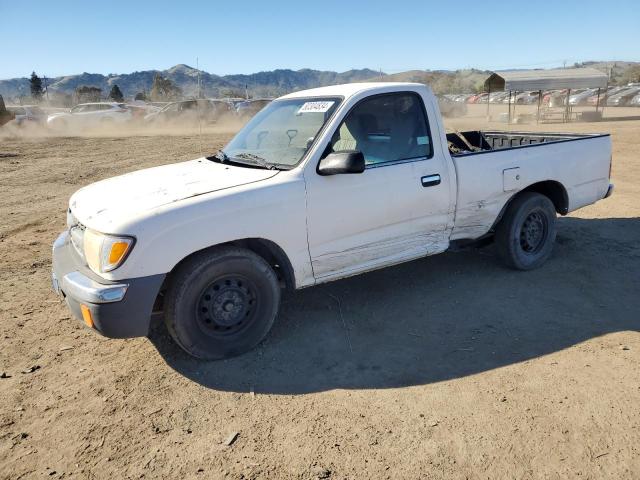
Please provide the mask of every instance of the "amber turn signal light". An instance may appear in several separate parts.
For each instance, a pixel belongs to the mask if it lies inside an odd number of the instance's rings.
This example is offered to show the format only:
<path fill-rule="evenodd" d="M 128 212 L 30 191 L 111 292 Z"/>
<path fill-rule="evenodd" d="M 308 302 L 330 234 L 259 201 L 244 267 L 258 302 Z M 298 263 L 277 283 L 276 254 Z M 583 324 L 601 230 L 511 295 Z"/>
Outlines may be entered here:
<path fill-rule="evenodd" d="M 90 328 L 94 328 L 94 325 L 91 312 L 89 308 L 86 305 L 82 304 L 80 306 L 83 319 L 86 325 Z"/>

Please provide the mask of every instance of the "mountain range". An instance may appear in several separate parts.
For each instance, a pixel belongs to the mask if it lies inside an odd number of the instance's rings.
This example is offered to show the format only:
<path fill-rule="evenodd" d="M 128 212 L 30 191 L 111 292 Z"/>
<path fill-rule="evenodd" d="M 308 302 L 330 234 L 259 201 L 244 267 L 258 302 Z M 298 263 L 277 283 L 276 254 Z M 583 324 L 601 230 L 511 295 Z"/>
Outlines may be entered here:
<path fill-rule="evenodd" d="M 78 86 L 94 86 L 102 89 L 102 95 L 106 98 L 113 85 L 117 84 L 126 97 L 132 97 L 139 92 L 149 92 L 154 78 L 158 74 L 169 79 L 180 87 L 185 97 L 197 96 L 199 79 L 203 95 L 210 97 L 245 96 L 245 89 L 251 97 L 274 97 L 294 91 L 327 85 L 362 81 L 407 81 L 429 84 L 436 93 L 449 93 L 472 92 L 482 88 L 482 84 L 490 72 L 485 70 L 467 69 L 453 71 L 443 70 L 413 70 L 391 74 L 369 69 L 355 69 L 344 72 L 324 71 L 309 69 L 294 70 L 280 69 L 249 74 L 238 74 L 221 76 L 199 70 L 184 64 L 180 64 L 165 70 L 155 70 L 139 71 L 127 74 L 112 74 L 108 75 L 85 73 L 45 79 L 50 94 L 71 94 Z M 611 82 L 616 83 L 632 81 L 640 81 L 640 63 L 620 61 L 612 62 L 592 61 L 574 65 L 575 67 L 588 66 L 609 73 Z M 25 77 L 0 80 L 0 94 L 7 100 L 17 100 L 21 97 L 28 97 L 30 93 L 29 79 Z"/>
<path fill-rule="evenodd" d="M 364 81 L 380 75 L 382 73 L 367 69 L 350 70 L 345 72 L 321 71 L 309 69 L 294 70 L 284 69 L 255 73 L 246 75 L 242 74 L 219 76 L 183 64 L 179 64 L 166 70 L 156 70 L 138 71 L 127 74 L 112 74 L 108 75 L 85 73 L 45 79 L 50 93 L 54 92 L 70 94 L 79 86 L 94 86 L 102 89 L 103 95 L 107 96 L 112 86 L 116 83 L 126 97 L 131 97 L 140 92 L 149 92 L 155 75 L 159 74 L 175 83 L 182 91 L 185 96 L 195 96 L 198 91 L 198 76 L 204 96 L 213 97 L 239 95 L 244 96 L 246 88 L 252 96 L 278 96 L 291 91 L 326 85 Z M 0 80 L 0 94 L 7 98 L 12 98 L 29 95 L 30 91 L 29 79 L 25 77 Z"/>

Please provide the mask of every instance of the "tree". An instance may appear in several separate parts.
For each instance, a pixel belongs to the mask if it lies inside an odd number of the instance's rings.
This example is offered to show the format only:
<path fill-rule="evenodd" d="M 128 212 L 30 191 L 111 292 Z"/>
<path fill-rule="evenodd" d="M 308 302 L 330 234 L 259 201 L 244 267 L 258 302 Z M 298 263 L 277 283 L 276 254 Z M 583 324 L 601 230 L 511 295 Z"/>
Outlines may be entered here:
<path fill-rule="evenodd" d="M 245 92 L 243 89 L 237 88 L 224 88 L 220 90 L 220 96 L 224 98 L 226 97 L 237 98 L 245 98 Z"/>
<path fill-rule="evenodd" d="M 111 89 L 109 96 L 113 101 L 118 102 L 122 102 L 124 99 L 123 95 L 120 89 L 117 84 L 114 84 Z"/>
<path fill-rule="evenodd" d="M 34 71 L 33 71 L 31 75 L 30 82 L 30 89 L 32 98 L 36 101 L 40 101 L 42 99 L 43 93 L 42 81 Z"/>
<path fill-rule="evenodd" d="M 135 101 L 147 101 L 147 97 L 145 93 L 146 92 L 137 92 L 134 98 Z"/>
<path fill-rule="evenodd" d="M 93 86 L 80 86 L 76 88 L 75 93 L 77 103 L 98 102 L 101 100 L 102 95 L 102 91 L 100 88 Z"/>
<path fill-rule="evenodd" d="M 163 77 L 158 73 L 154 78 L 150 93 L 150 96 L 153 101 L 170 101 L 179 99 L 182 95 L 182 90 L 170 80 Z"/>
<path fill-rule="evenodd" d="M 7 111 L 2 95 L 0 95 L 0 126 L 5 125 L 3 124 L 7 123 L 15 118 L 15 114 L 11 112 Z"/>

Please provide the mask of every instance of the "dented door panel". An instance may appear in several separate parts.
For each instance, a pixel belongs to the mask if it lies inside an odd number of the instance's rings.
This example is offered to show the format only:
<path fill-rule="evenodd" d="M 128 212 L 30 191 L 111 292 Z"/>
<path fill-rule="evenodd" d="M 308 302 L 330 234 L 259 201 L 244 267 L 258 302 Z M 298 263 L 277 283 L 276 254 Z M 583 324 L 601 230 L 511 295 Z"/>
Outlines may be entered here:
<path fill-rule="evenodd" d="M 426 188 L 422 187 L 419 174 L 431 159 L 367 169 L 363 174 L 323 177 L 315 175 L 307 184 L 309 248 L 314 275 L 317 281 L 325 281 L 334 277 L 347 275 L 410 259 L 441 252 L 448 248 L 449 201 L 447 184 Z"/>

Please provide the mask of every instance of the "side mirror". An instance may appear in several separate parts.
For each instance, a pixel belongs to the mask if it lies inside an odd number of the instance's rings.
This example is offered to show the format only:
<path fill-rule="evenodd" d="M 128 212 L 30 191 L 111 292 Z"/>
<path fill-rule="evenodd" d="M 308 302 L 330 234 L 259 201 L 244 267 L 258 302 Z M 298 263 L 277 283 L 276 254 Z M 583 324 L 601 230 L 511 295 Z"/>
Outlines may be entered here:
<path fill-rule="evenodd" d="M 331 153 L 320 161 L 317 171 L 319 175 L 326 176 L 340 174 L 344 174 L 363 173 L 365 169 L 365 161 L 363 153 L 361 151 L 353 150 L 344 150 Z"/>

